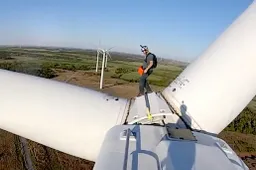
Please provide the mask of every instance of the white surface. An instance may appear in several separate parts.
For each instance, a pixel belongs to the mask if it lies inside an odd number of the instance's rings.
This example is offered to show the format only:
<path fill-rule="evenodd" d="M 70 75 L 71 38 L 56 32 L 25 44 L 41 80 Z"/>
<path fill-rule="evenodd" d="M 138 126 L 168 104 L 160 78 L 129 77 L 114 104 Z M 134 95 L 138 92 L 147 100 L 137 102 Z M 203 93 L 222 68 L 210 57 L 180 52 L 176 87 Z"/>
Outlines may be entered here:
<path fill-rule="evenodd" d="M 105 68 L 107 67 L 108 58 L 112 59 L 110 54 L 109 51 L 111 49 L 113 48 L 111 48 L 107 50 L 105 50 L 106 55 Z"/>
<path fill-rule="evenodd" d="M 179 111 L 183 100 L 187 108 L 187 113 L 183 116 L 189 118 L 192 123 L 192 128 L 204 130 L 208 132 L 217 134 L 223 130 L 246 106 L 256 94 L 256 12 L 256 4 L 255 1 L 217 40 L 195 61 L 191 64 L 179 75 L 177 79 L 168 86 L 163 92 L 163 94 L 172 105 Z M 177 88 L 175 92 L 172 92 L 173 88 Z"/>
<path fill-rule="evenodd" d="M 106 169 L 117 170 L 122 170 L 124 164 L 127 160 L 127 170 L 193 170 L 236 170 L 248 170 L 248 168 L 238 156 L 230 149 L 229 151 L 234 153 L 232 155 L 232 159 L 224 153 L 222 149 L 215 144 L 220 140 L 211 136 L 195 132 L 193 133 L 197 140 L 197 141 L 182 140 L 166 137 L 166 131 L 165 127 L 146 125 L 139 126 L 137 125 L 127 125 L 123 126 L 119 125 L 110 129 L 108 132 L 101 148 L 99 156 L 94 167 L 94 170 L 102 170 Z M 129 127 L 135 135 L 136 140 L 129 140 L 128 159 L 125 158 L 126 141 L 122 137 L 123 131 L 128 129 Z M 223 144 L 227 144 L 223 140 Z"/>
<path fill-rule="evenodd" d="M 102 63 L 101 73 L 100 82 L 100 89 L 104 88 L 103 87 L 104 71 L 105 66 L 104 68 L 105 65 L 105 62 L 106 56 L 105 52 L 103 52 Z"/>
<path fill-rule="evenodd" d="M 66 153 L 89 160 L 95 161 L 106 132 L 113 126 L 120 123 L 126 113 L 126 107 L 128 103 L 126 99 L 120 99 L 117 101 L 112 97 L 102 93 L 87 89 L 59 82 L 22 74 L 0 70 L 1 83 L 0 84 L 0 128 L 29 139 Z"/>
<path fill-rule="evenodd" d="M 100 52 L 101 51 L 97 50 L 96 63 L 96 74 L 98 71 L 98 66 L 99 60 Z"/>
<path fill-rule="evenodd" d="M 160 95 L 160 94 L 154 92 L 148 94 L 148 98 L 147 98 L 150 108 L 150 113 L 152 114 L 153 120 L 154 123 L 158 123 L 162 124 L 162 120 L 164 120 L 166 124 L 167 123 L 174 124 L 178 127 L 181 127 L 186 128 L 185 124 L 180 120 L 179 116 L 178 116 L 171 111 L 169 107 L 165 101 Z M 132 104 L 130 108 L 129 113 L 127 120 L 128 124 L 133 124 L 137 122 L 139 122 L 144 123 L 149 121 L 147 117 L 147 111 L 146 113 L 147 106 L 145 96 L 143 95 L 144 96 L 136 97 Z M 167 116 L 164 119 L 163 116 Z"/>

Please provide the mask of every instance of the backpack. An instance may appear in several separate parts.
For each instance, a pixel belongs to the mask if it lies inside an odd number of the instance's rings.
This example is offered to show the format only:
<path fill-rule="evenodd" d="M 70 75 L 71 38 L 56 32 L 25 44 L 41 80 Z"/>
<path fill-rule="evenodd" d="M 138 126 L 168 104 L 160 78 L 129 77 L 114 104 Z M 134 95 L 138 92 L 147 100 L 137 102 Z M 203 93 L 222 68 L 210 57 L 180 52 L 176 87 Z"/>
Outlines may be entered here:
<path fill-rule="evenodd" d="M 155 55 L 156 54 L 150 53 L 146 56 L 145 62 L 146 60 L 147 62 L 147 58 L 149 54 L 152 54 L 153 56 L 153 64 L 152 68 L 156 68 L 158 63 L 157 58 Z"/>

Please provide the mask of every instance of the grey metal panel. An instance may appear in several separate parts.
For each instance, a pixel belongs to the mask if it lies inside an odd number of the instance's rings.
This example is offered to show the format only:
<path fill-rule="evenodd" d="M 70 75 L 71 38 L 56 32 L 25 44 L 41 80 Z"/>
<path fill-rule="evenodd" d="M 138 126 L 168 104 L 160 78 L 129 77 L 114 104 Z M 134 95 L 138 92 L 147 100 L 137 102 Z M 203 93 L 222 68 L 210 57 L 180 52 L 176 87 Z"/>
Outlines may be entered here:
<path fill-rule="evenodd" d="M 239 162 L 240 160 L 231 148 L 227 147 L 223 150 L 224 147 L 219 147 L 215 142 L 224 142 L 221 146 L 227 145 L 226 143 L 218 138 L 197 132 L 192 132 L 196 140 L 193 141 L 189 138 L 185 140 L 167 137 L 167 130 L 165 126 L 142 125 L 120 125 L 112 128 L 108 132 L 101 148 L 101 151 L 93 170 L 101 170 L 105 169 L 110 170 L 122 170 L 124 165 L 127 170 L 178 170 L 190 169 L 199 170 L 235 170 L 233 169 L 242 170 L 248 169 L 243 162 Z M 126 147 L 126 133 L 123 132 L 128 129 L 132 130 L 132 135 L 130 138 L 128 147 Z M 179 129 L 171 129 L 174 131 L 179 131 Z M 127 159 L 125 159 L 126 152 L 127 150 Z"/>

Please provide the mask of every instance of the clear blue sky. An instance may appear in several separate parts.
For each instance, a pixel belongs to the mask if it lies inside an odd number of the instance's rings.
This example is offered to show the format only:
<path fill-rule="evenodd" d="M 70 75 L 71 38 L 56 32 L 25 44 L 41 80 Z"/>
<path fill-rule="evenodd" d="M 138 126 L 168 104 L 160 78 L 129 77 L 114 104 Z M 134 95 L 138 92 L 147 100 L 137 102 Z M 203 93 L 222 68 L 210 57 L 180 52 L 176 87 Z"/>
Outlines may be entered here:
<path fill-rule="evenodd" d="M 100 39 L 104 47 L 116 46 L 117 51 L 140 53 L 139 45 L 142 44 L 148 45 L 151 51 L 162 57 L 179 59 L 180 60 L 192 60 L 196 57 L 212 43 L 252 2 L 252 0 L 125 0 L 59 0 L 7 0 L 1 1 L 0 10 L 0 45 L 36 45 L 59 46 L 85 48 L 89 48 L 96 47 Z"/>

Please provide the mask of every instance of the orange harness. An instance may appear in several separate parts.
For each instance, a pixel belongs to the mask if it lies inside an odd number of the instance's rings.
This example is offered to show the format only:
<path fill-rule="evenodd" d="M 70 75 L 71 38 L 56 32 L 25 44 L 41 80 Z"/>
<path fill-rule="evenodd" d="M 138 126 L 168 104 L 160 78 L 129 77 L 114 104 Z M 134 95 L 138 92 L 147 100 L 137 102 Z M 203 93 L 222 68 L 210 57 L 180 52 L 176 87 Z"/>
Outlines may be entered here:
<path fill-rule="evenodd" d="M 143 67 L 141 65 L 138 69 L 139 76 L 140 74 L 141 76 L 144 72 Z"/>

